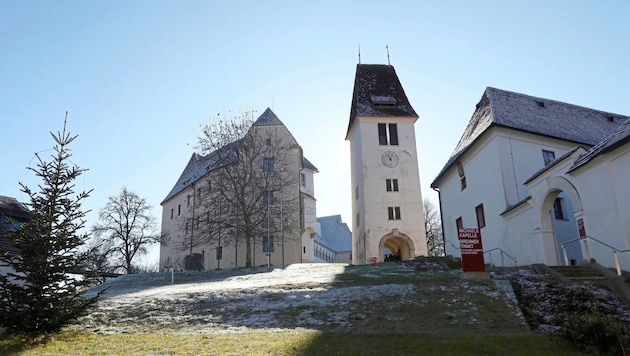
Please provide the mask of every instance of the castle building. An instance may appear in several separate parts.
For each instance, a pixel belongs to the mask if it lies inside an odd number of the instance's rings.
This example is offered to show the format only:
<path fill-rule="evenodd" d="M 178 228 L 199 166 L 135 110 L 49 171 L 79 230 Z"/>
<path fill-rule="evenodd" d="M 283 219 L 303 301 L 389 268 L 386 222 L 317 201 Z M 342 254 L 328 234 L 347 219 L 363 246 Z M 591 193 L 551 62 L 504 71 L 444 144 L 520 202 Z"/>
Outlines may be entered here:
<path fill-rule="evenodd" d="M 228 144 L 206 155 L 194 153 L 181 175 L 162 203 L 162 230 L 163 240 L 160 247 L 160 264 L 163 268 L 186 269 L 220 269 L 270 265 L 275 266 L 314 261 L 313 242 L 317 230 L 316 213 L 316 202 L 314 196 L 314 178 L 317 168 L 303 156 L 302 149 L 287 128 L 268 107 L 265 112 L 254 122 L 244 138 Z M 249 163 L 251 167 L 238 167 Z"/>

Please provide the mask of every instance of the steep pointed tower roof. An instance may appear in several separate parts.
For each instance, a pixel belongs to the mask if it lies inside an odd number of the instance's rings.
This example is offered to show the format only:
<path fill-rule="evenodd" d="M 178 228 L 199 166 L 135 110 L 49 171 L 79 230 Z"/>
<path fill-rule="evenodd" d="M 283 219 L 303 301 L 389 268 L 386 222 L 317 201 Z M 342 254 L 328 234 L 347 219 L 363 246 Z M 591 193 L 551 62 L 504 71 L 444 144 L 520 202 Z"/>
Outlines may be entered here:
<path fill-rule="evenodd" d="M 346 136 L 346 140 L 357 116 L 396 117 L 407 117 L 418 118 L 417 114 L 412 107 L 404 91 L 393 66 L 389 65 L 365 64 L 359 64 L 357 65 L 348 131 Z"/>

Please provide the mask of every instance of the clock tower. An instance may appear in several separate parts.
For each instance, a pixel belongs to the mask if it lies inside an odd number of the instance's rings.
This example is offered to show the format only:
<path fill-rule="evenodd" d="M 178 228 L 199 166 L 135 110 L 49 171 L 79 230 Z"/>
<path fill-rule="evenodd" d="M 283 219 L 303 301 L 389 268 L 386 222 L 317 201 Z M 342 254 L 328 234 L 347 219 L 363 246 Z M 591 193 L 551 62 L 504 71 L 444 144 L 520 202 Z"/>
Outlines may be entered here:
<path fill-rule="evenodd" d="M 414 125 L 418 117 L 407 98 L 393 66 L 385 65 L 357 64 L 349 124 L 346 139 L 350 141 L 351 160 L 352 208 L 353 213 L 352 238 L 352 264 L 361 264 L 381 262 L 387 257 L 408 260 L 420 255 L 427 255 L 427 248 Z"/>

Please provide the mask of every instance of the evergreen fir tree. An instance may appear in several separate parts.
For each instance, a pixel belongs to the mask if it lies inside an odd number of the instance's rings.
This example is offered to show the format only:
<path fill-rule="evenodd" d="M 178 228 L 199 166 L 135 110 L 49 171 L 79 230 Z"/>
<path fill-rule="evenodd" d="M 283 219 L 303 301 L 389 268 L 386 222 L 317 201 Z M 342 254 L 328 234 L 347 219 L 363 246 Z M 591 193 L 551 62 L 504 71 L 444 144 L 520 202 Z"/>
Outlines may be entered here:
<path fill-rule="evenodd" d="M 56 143 L 50 162 L 46 162 L 37 154 L 38 163 L 36 168 L 29 167 L 41 181 L 36 192 L 20 182 L 21 191 L 28 195 L 30 201 L 24 204 L 30 213 L 30 219 L 13 232 L 7 234 L 7 238 L 20 253 L 14 254 L 0 254 L 0 263 L 9 265 L 14 271 L 0 277 L 0 326 L 7 328 L 10 332 L 26 334 L 34 336 L 58 331 L 88 312 L 88 308 L 96 303 L 101 294 L 89 298 L 85 297 L 86 287 L 90 283 L 88 279 L 77 279 L 68 273 L 82 270 L 88 253 L 80 250 L 90 236 L 84 232 L 85 214 L 81 209 L 81 204 L 89 195 L 91 191 L 75 193 L 74 181 L 85 171 L 74 164 L 69 165 L 71 155 L 68 145 L 78 136 L 71 136 L 66 130 L 66 119 L 62 131 L 51 135 Z"/>

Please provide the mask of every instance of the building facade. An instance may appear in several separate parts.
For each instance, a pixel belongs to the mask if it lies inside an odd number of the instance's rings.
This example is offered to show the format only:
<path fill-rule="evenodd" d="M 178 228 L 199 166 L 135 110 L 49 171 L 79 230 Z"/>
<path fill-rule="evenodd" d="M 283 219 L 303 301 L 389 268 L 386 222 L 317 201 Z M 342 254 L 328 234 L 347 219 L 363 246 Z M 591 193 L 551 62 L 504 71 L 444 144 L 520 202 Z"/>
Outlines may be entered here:
<path fill-rule="evenodd" d="M 590 257 L 605 265 L 612 265 L 612 251 L 597 240 L 624 250 L 630 248 L 628 233 L 630 211 L 624 202 L 622 179 L 629 179 L 624 146 L 615 148 L 615 154 L 597 154 L 592 162 L 576 166 L 582 157 L 593 156 L 592 149 L 599 147 L 622 128 L 629 117 L 547 99 L 487 87 L 464 133 L 447 163 L 432 183 L 432 188 L 439 192 L 440 204 L 447 254 L 459 256 L 458 227 L 480 229 L 486 261 L 498 264 L 502 258 L 506 265 L 540 263 L 551 265 L 578 263 Z"/>
<path fill-rule="evenodd" d="M 315 262 L 320 263 L 352 263 L 352 234 L 346 223 L 343 222 L 340 215 L 335 215 L 317 218 L 318 228 L 318 233 L 314 240 L 314 250 Z"/>
<path fill-rule="evenodd" d="M 316 234 L 316 202 L 314 196 L 314 176 L 318 169 L 304 157 L 302 149 L 286 127 L 271 110 L 267 109 L 253 124 L 243 139 L 228 144 L 206 155 L 193 154 L 182 174 L 162 203 L 162 229 L 163 241 L 160 247 L 160 264 L 163 268 L 184 269 L 221 269 L 268 265 L 276 266 L 304 262 L 313 262 L 313 239 Z M 246 164 L 250 160 L 253 168 L 246 168 L 239 173 L 238 165 Z M 244 192 L 236 197 L 233 190 Z"/>
<path fill-rule="evenodd" d="M 377 65 L 357 64 L 349 124 L 346 139 L 350 141 L 351 159 L 351 179 L 353 220 L 352 227 L 352 263 L 357 264 L 373 263 L 383 261 L 387 250 L 404 260 L 427 254 L 426 239 L 414 125 L 418 116 L 410 104 L 393 67 L 389 65 Z"/>

